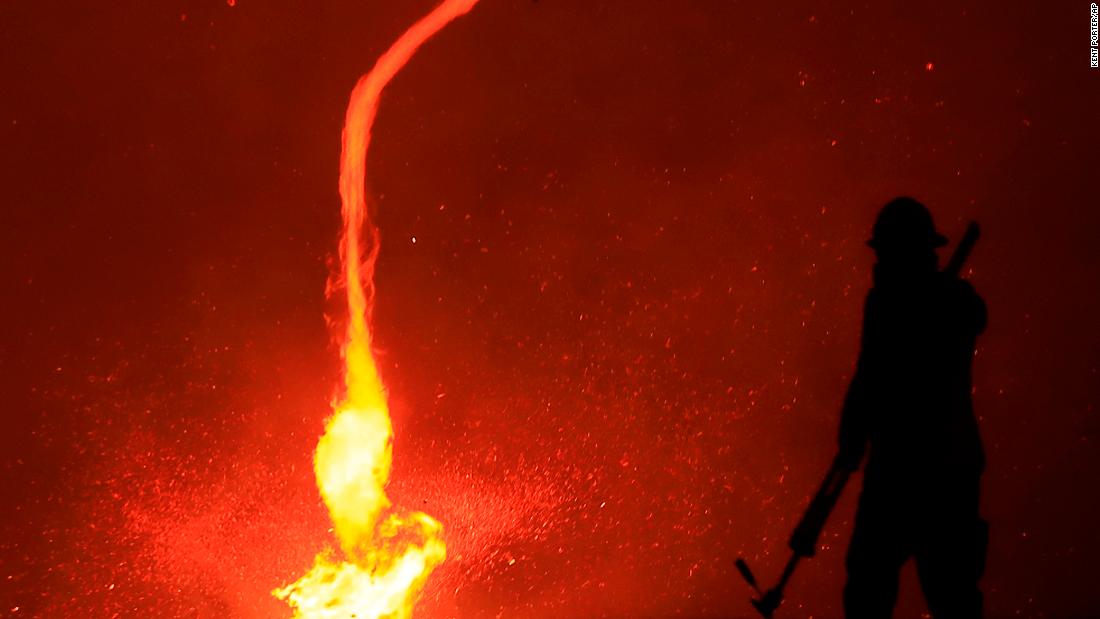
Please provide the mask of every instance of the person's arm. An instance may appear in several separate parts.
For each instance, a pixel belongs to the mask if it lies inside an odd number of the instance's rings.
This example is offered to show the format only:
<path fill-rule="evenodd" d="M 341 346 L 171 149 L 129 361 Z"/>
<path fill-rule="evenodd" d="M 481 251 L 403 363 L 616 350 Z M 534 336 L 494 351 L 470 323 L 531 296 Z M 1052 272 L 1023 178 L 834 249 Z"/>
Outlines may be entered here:
<path fill-rule="evenodd" d="M 838 460 L 842 467 L 849 471 L 854 471 L 858 469 L 863 458 L 869 437 L 869 415 L 870 411 L 869 386 L 869 358 L 874 354 L 869 350 L 872 338 L 869 334 L 874 322 L 875 307 L 874 292 L 868 294 L 865 304 L 861 340 L 861 347 L 854 375 L 848 389 L 841 413 L 838 441 Z"/>
<path fill-rule="evenodd" d="M 964 289 L 966 294 L 968 311 L 969 325 L 971 332 L 976 336 L 982 333 L 986 329 L 988 320 L 987 310 L 985 302 L 978 294 L 970 283 L 963 281 Z"/>

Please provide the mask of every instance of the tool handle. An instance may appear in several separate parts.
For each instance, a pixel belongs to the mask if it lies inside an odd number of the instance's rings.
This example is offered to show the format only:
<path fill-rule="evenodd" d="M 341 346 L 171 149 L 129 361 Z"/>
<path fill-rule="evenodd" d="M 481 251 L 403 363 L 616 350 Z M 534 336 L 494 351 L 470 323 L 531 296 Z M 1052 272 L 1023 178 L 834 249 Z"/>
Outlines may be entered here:
<path fill-rule="evenodd" d="M 961 272 L 962 267 L 980 236 L 980 227 L 976 221 L 970 221 L 963 236 L 944 268 L 943 272 L 954 277 L 958 277 Z"/>
<path fill-rule="evenodd" d="M 851 472 L 841 464 L 839 455 L 834 461 L 820 487 L 803 516 L 793 532 L 789 541 L 789 546 L 796 555 L 807 557 L 815 555 L 817 543 L 824 526 L 845 486 Z"/>

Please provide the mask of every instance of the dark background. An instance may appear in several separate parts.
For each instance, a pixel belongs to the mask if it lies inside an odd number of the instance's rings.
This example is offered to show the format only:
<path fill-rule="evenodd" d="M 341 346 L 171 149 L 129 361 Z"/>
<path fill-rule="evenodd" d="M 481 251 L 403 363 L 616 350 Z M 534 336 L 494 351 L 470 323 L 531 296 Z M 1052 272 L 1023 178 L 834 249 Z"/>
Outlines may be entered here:
<path fill-rule="evenodd" d="M 728 617 L 751 612 L 731 560 L 743 554 L 769 582 L 786 559 L 785 539 L 831 458 L 837 411 L 853 364 L 872 255 L 863 244 L 878 206 L 899 193 L 922 198 L 954 241 L 972 217 L 985 229 L 966 274 L 989 303 L 991 326 L 978 345 L 974 395 L 989 458 L 983 505 L 994 532 L 985 582 L 990 617 L 1073 617 L 1098 615 L 1098 362 L 1097 143 L 1100 72 L 1089 69 L 1087 2 L 848 3 L 687 1 L 487 0 L 427 44 L 388 88 L 376 127 L 369 176 L 383 238 L 376 317 L 381 363 L 391 392 L 397 436 L 391 492 L 400 504 L 432 513 L 447 526 L 450 558 L 430 579 L 419 617 Z M 340 319 L 340 300 L 323 298 L 340 224 L 336 182 L 342 113 L 352 84 L 402 31 L 432 6 L 432 1 L 3 3 L 0 7 L 0 242 L 3 513 L 0 517 L 0 615 L 47 617 L 281 617 L 290 613 L 267 592 L 300 576 L 327 539 L 327 517 L 312 485 L 311 454 L 339 379 L 340 365 L 324 315 Z M 796 574 L 784 615 L 836 618 L 855 493 L 850 490 L 826 532 L 826 549 Z M 911 569 L 906 570 L 899 617 L 925 613 Z"/>

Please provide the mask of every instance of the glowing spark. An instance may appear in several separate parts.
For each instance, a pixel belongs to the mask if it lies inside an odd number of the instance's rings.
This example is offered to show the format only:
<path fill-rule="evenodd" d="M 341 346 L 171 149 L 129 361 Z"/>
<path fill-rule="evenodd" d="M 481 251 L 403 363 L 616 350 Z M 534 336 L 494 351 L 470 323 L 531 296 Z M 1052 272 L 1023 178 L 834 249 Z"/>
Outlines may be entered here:
<path fill-rule="evenodd" d="M 318 444 L 313 463 L 318 487 L 332 519 L 341 552 L 326 550 L 317 555 L 313 568 L 297 581 L 272 593 L 295 608 L 295 619 L 355 618 L 410 618 L 417 596 L 430 573 L 447 556 L 440 523 L 424 513 L 399 514 L 391 510 L 385 491 L 392 459 L 392 428 L 385 391 L 372 352 L 371 316 L 374 298 L 373 276 L 379 249 L 378 229 L 367 219 L 364 189 L 370 133 L 382 90 L 424 42 L 451 21 L 471 10 L 478 0 L 446 0 L 406 31 L 353 88 L 346 113 L 339 182 L 344 228 L 340 246 L 342 273 L 347 293 L 348 322 L 342 352 L 345 363 L 345 391 Z"/>

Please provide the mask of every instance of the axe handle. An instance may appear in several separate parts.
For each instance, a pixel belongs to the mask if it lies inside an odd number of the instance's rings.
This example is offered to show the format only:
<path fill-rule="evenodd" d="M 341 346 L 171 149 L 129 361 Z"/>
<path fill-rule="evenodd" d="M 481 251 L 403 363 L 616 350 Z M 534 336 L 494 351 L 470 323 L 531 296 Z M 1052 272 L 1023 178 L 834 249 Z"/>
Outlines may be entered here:
<path fill-rule="evenodd" d="M 964 264 L 980 236 L 980 228 L 976 221 L 970 221 L 963 236 L 943 270 L 943 272 L 953 277 L 958 277 Z"/>
<path fill-rule="evenodd" d="M 820 487 L 813 498 L 791 536 L 788 544 L 795 554 L 805 557 L 814 556 L 819 537 L 835 505 L 845 486 L 849 476 L 849 472 L 842 464 L 839 455 L 834 461 Z"/>

